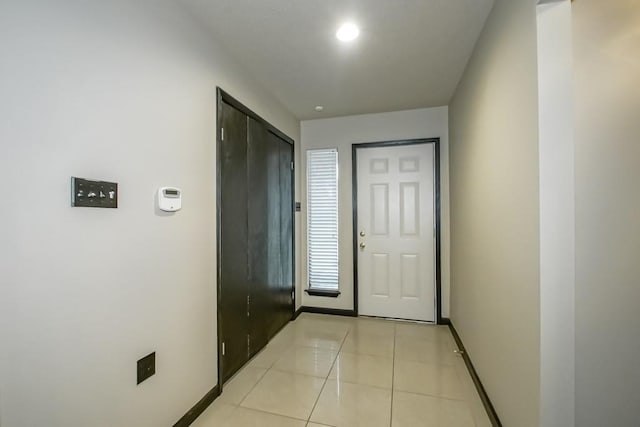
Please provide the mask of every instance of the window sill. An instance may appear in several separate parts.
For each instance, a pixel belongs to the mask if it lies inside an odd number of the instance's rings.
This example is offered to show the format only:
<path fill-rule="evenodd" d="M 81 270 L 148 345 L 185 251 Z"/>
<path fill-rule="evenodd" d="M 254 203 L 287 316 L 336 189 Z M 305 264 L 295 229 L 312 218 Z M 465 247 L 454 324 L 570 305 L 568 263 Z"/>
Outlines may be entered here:
<path fill-rule="evenodd" d="M 305 291 L 308 295 L 325 297 L 336 298 L 340 295 L 340 292 L 336 290 L 332 290 L 310 289 L 306 289 Z"/>

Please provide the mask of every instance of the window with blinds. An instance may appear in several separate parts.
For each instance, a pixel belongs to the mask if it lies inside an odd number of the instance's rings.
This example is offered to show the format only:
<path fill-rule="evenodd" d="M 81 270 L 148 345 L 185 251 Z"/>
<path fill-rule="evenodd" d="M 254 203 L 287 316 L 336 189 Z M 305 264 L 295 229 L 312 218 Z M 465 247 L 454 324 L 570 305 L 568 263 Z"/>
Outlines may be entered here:
<path fill-rule="evenodd" d="M 337 149 L 319 149 L 307 151 L 307 242 L 309 289 L 325 291 L 338 291 L 338 167 Z"/>

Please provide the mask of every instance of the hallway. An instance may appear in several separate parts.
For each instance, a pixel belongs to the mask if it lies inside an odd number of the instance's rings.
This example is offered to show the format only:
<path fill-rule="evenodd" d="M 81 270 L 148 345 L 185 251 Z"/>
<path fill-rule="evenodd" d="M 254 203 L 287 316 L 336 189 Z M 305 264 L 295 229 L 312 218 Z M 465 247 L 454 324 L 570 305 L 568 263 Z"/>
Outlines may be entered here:
<path fill-rule="evenodd" d="M 448 327 L 364 318 L 354 318 L 304 313 L 288 325 L 225 386 L 223 392 L 192 426 L 199 427 L 288 426 L 366 426 L 370 427 L 383 426 L 490 426 L 489 421 L 462 359 L 454 353 L 455 343 Z"/>

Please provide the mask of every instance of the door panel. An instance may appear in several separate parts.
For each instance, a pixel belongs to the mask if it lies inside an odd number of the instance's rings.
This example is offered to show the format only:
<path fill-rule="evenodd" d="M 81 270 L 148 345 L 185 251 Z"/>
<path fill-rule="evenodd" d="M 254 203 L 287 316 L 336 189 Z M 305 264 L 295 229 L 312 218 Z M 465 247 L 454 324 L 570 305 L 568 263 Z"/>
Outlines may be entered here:
<path fill-rule="evenodd" d="M 419 254 L 401 254 L 401 298 L 420 298 L 419 273 Z"/>
<path fill-rule="evenodd" d="M 279 169 L 280 175 L 280 196 L 281 210 L 280 215 L 281 285 L 279 294 L 278 309 L 278 329 L 290 320 L 294 310 L 292 295 L 294 285 L 293 276 L 293 261 L 294 257 L 293 244 L 294 211 L 293 186 L 293 173 L 291 166 L 293 159 L 293 146 L 287 143 L 271 133 L 270 137 L 279 142 L 280 165 Z"/>
<path fill-rule="evenodd" d="M 387 236 L 389 232 L 389 189 L 387 184 L 373 184 L 371 187 L 371 198 L 372 234 L 379 236 Z"/>
<path fill-rule="evenodd" d="M 293 284 L 291 271 L 292 263 L 292 246 L 293 218 L 291 208 L 291 173 L 289 163 L 282 163 L 291 158 L 291 145 L 270 132 L 260 123 L 249 117 L 248 136 L 249 215 L 249 252 L 250 272 L 249 276 L 250 300 L 250 355 L 256 354 L 291 318 L 292 310 L 291 292 Z"/>
<path fill-rule="evenodd" d="M 435 321 L 435 232 L 434 149 L 432 144 L 366 148 L 357 148 L 357 200 L 358 264 L 359 314 L 428 321 Z"/>
<path fill-rule="evenodd" d="M 389 276 L 390 272 L 390 253 L 372 253 L 372 294 L 371 292 L 372 297 L 379 297 L 388 298 L 390 295 Z"/>
<path fill-rule="evenodd" d="M 410 183 L 400 183 L 400 232 L 403 237 L 414 237 L 420 235 L 420 231 L 419 210 L 420 206 L 419 195 L 419 183 L 415 182 Z"/>
<path fill-rule="evenodd" d="M 249 305 L 250 319 L 249 333 L 250 337 L 250 355 L 256 354 L 269 340 L 268 331 L 269 313 L 271 308 L 270 293 L 270 273 L 271 263 L 269 250 L 271 219 L 274 214 L 270 209 L 269 166 L 268 157 L 270 153 L 267 143 L 267 131 L 262 124 L 249 117 L 248 124 L 247 149 L 248 181 L 248 230 L 249 266 L 249 291 L 250 301 Z"/>
<path fill-rule="evenodd" d="M 222 103 L 222 126 L 225 130 L 225 138 L 220 143 L 221 168 L 220 229 L 221 252 L 220 257 L 220 298 L 224 303 L 219 306 L 221 340 L 225 345 L 225 354 L 222 361 L 222 373 L 223 381 L 229 378 L 248 360 L 246 338 L 248 327 L 246 300 L 248 291 L 247 274 L 248 259 L 247 242 L 247 195 L 246 136 L 247 130 L 246 115 L 225 103 Z"/>
<path fill-rule="evenodd" d="M 269 316 L 265 325 L 267 337 L 271 338 L 281 327 L 279 322 L 280 298 L 282 284 L 281 243 L 281 213 L 282 209 L 281 202 L 280 179 L 280 140 L 274 139 L 272 133 L 268 132 L 265 135 L 265 143 L 267 151 L 266 161 L 268 173 L 266 183 L 266 190 L 268 194 L 266 212 L 268 224 L 268 289 L 269 293 L 267 302 L 269 309 Z"/>

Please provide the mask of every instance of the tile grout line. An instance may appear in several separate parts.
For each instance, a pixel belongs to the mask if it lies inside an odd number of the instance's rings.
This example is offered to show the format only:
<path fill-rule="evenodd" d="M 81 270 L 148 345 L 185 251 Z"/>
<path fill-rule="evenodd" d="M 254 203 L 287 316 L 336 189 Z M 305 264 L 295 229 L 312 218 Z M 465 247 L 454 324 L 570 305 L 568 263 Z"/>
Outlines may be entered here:
<path fill-rule="evenodd" d="M 474 426 L 478 427 L 478 421 L 471 406 L 471 403 L 468 392 L 464 392 L 464 389 L 468 391 L 468 387 L 465 387 L 464 382 L 460 375 L 464 375 L 459 368 L 459 362 L 457 359 L 453 365 L 448 365 L 435 362 L 424 362 L 416 361 L 411 363 L 423 364 L 436 366 L 440 368 L 448 368 L 453 369 L 456 377 L 460 385 L 463 389 L 463 393 L 464 397 L 460 398 L 449 397 L 440 395 L 423 392 L 397 390 L 409 394 L 419 396 L 423 396 L 435 399 L 453 402 L 463 403 L 467 409 L 472 420 Z M 449 350 L 457 349 L 457 346 L 454 340 L 453 347 L 449 344 Z M 447 337 L 453 338 L 448 331 Z M 448 340 L 451 345 L 452 341 Z M 429 342 L 435 342 L 434 340 Z"/>
<path fill-rule="evenodd" d="M 458 402 L 462 402 L 469 403 L 467 393 L 462 393 L 465 395 L 459 398 L 447 396 L 444 396 L 440 394 L 431 393 L 423 391 L 410 390 L 398 389 L 399 392 L 439 399 Z M 435 367 L 439 370 L 445 368 L 453 370 L 458 381 L 461 387 L 466 388 L 461 380 L 459 370 L 457 366 L 453 365 L 449 365 L 433 362 L 425 362 L 406 360 L 400 360 L 405 363 L 410 363 L 418 365 L 425 365 Z M 395 360 L 394 362 L 394 369 L 395 367 Z"/>
<path fill-rule="evenodd" d="M 256 411 L 261 413 L 278 416 L 298 421 L 304 421 L 306 426 L 310 421 L 311 414 L 315 408 L 315 403 L 309 416 L 307 419 L 297 418 L 290 416 L 255 408 L 241 406 L 242 403 L 255 388 L 262 379 L 266 376 L 269 371 L 284 373 L 293 373 L 291 372 L 278 370 L 278 369 L 274 367 L 277 361 L 273 363 L 272 362 L 271 367 L 267 368 L 264 373 L 256 383 L 251 389 L 242 399 L 235 407 L 234 412 L 239 408 L 252 411 Z M 301 374 L 293 372 L 294 374 L 312 377 L 315 378 L 323 378 L 315 376 L 306 374 Z M 329 372 L 325 378 L 325 384 L 328 377 L 331 371 L 331 368 Z M 338 355 L 342 346 L 342 342 L 339 350 L 338 351 Z M 315 402 L 318 403 L 319 395 Z M 321 393 L 324 388 L 324 383 L 323 387 L 320 392 Z M 278 359 L 279 361 L 284 355 Z M 346 336 L 346 334 L 344 339 L 343 337 L 343 343 Z M 316 347 L 308 347 L 311 348 L 318 348 Z M 333 363 L 331 367 L 333 369 Z M 257 367 L 252 369 L 258 369 Z M 292 348 L 296 346 L 294 345 Z"/>
<path fill-rule="evenodd" d="M 351 327 L 350 327 L 342 340 L 339 348 L 336 354 L 336 357 L 333 362 L 328 372 L 322 387 L 314 404 L 307 420 L 307 424 L 311 422 L 310 419 L 312 415 L 315 410 L 321 395 L 325 387 L 329 377 L 336 363 L 341 351 L 344 344 L 348 336 L 351 332 Z"/>
<path fill-rule="evenodd" d="M 250 411 L 258 412 L 262 414 L 266 414 L 289 419 L 291 420 L 300 421 L 307 423 L 308 421 L 302 418 L 296 418 L 292 416 L 288 415 L 284 415 L 279 413 L 271 412 L 261 409 L 247 407 L 243 407 L 237 406 L 236 409 L 242 409 Z"/>
<path fill-rule="evenodd" d="M 264 378 L 271 368 L 267 368 L 265 371 L 250 389 L 242 398 L 238 404 L 235 406 L 240 407 L 241 407 L 241 405 L 251 392 L 253 391 L 263 378 Z M 255 369 L 259 369 L 257 368 L 252 368 Z"/>
<path fill-rule="evenodd" d="M 270 367 L 266 368 L 265 371 L 251 388 L 242 398 L 238 404 L 237 403 L 236 407 L 241 407 L 242 404 L 253 390 L 255 389 L 260 382 L 267 374 L 272 368 L 275 364 L 277 362 L 275 362 L 270 365 Z M 269 344 L 268 342 L 267 345 L 262 351 L 266 350 L 266 348 Z M 251 368 L 254 369 L 265 369 L 263 368 Z M 249 367 L 247 362 L 246 368 L 250 368 Z M 257 353 L 254 357 L 254 358 L 259 355 Z M 252 409 L 250 408 L 242 407 L 246 409 Z"/>
<path fill-rule="evenodd" d="M 468 401 L 464 399 L 460 399 L 433 394 L 423 392 L 419 392 L 399 389 L 398 391 L 402 393 L 415 395 L 418 396 L 422 396 L 441 400 L 445 400 L 455 402 L 459 402 L 468 403 Z"/>

